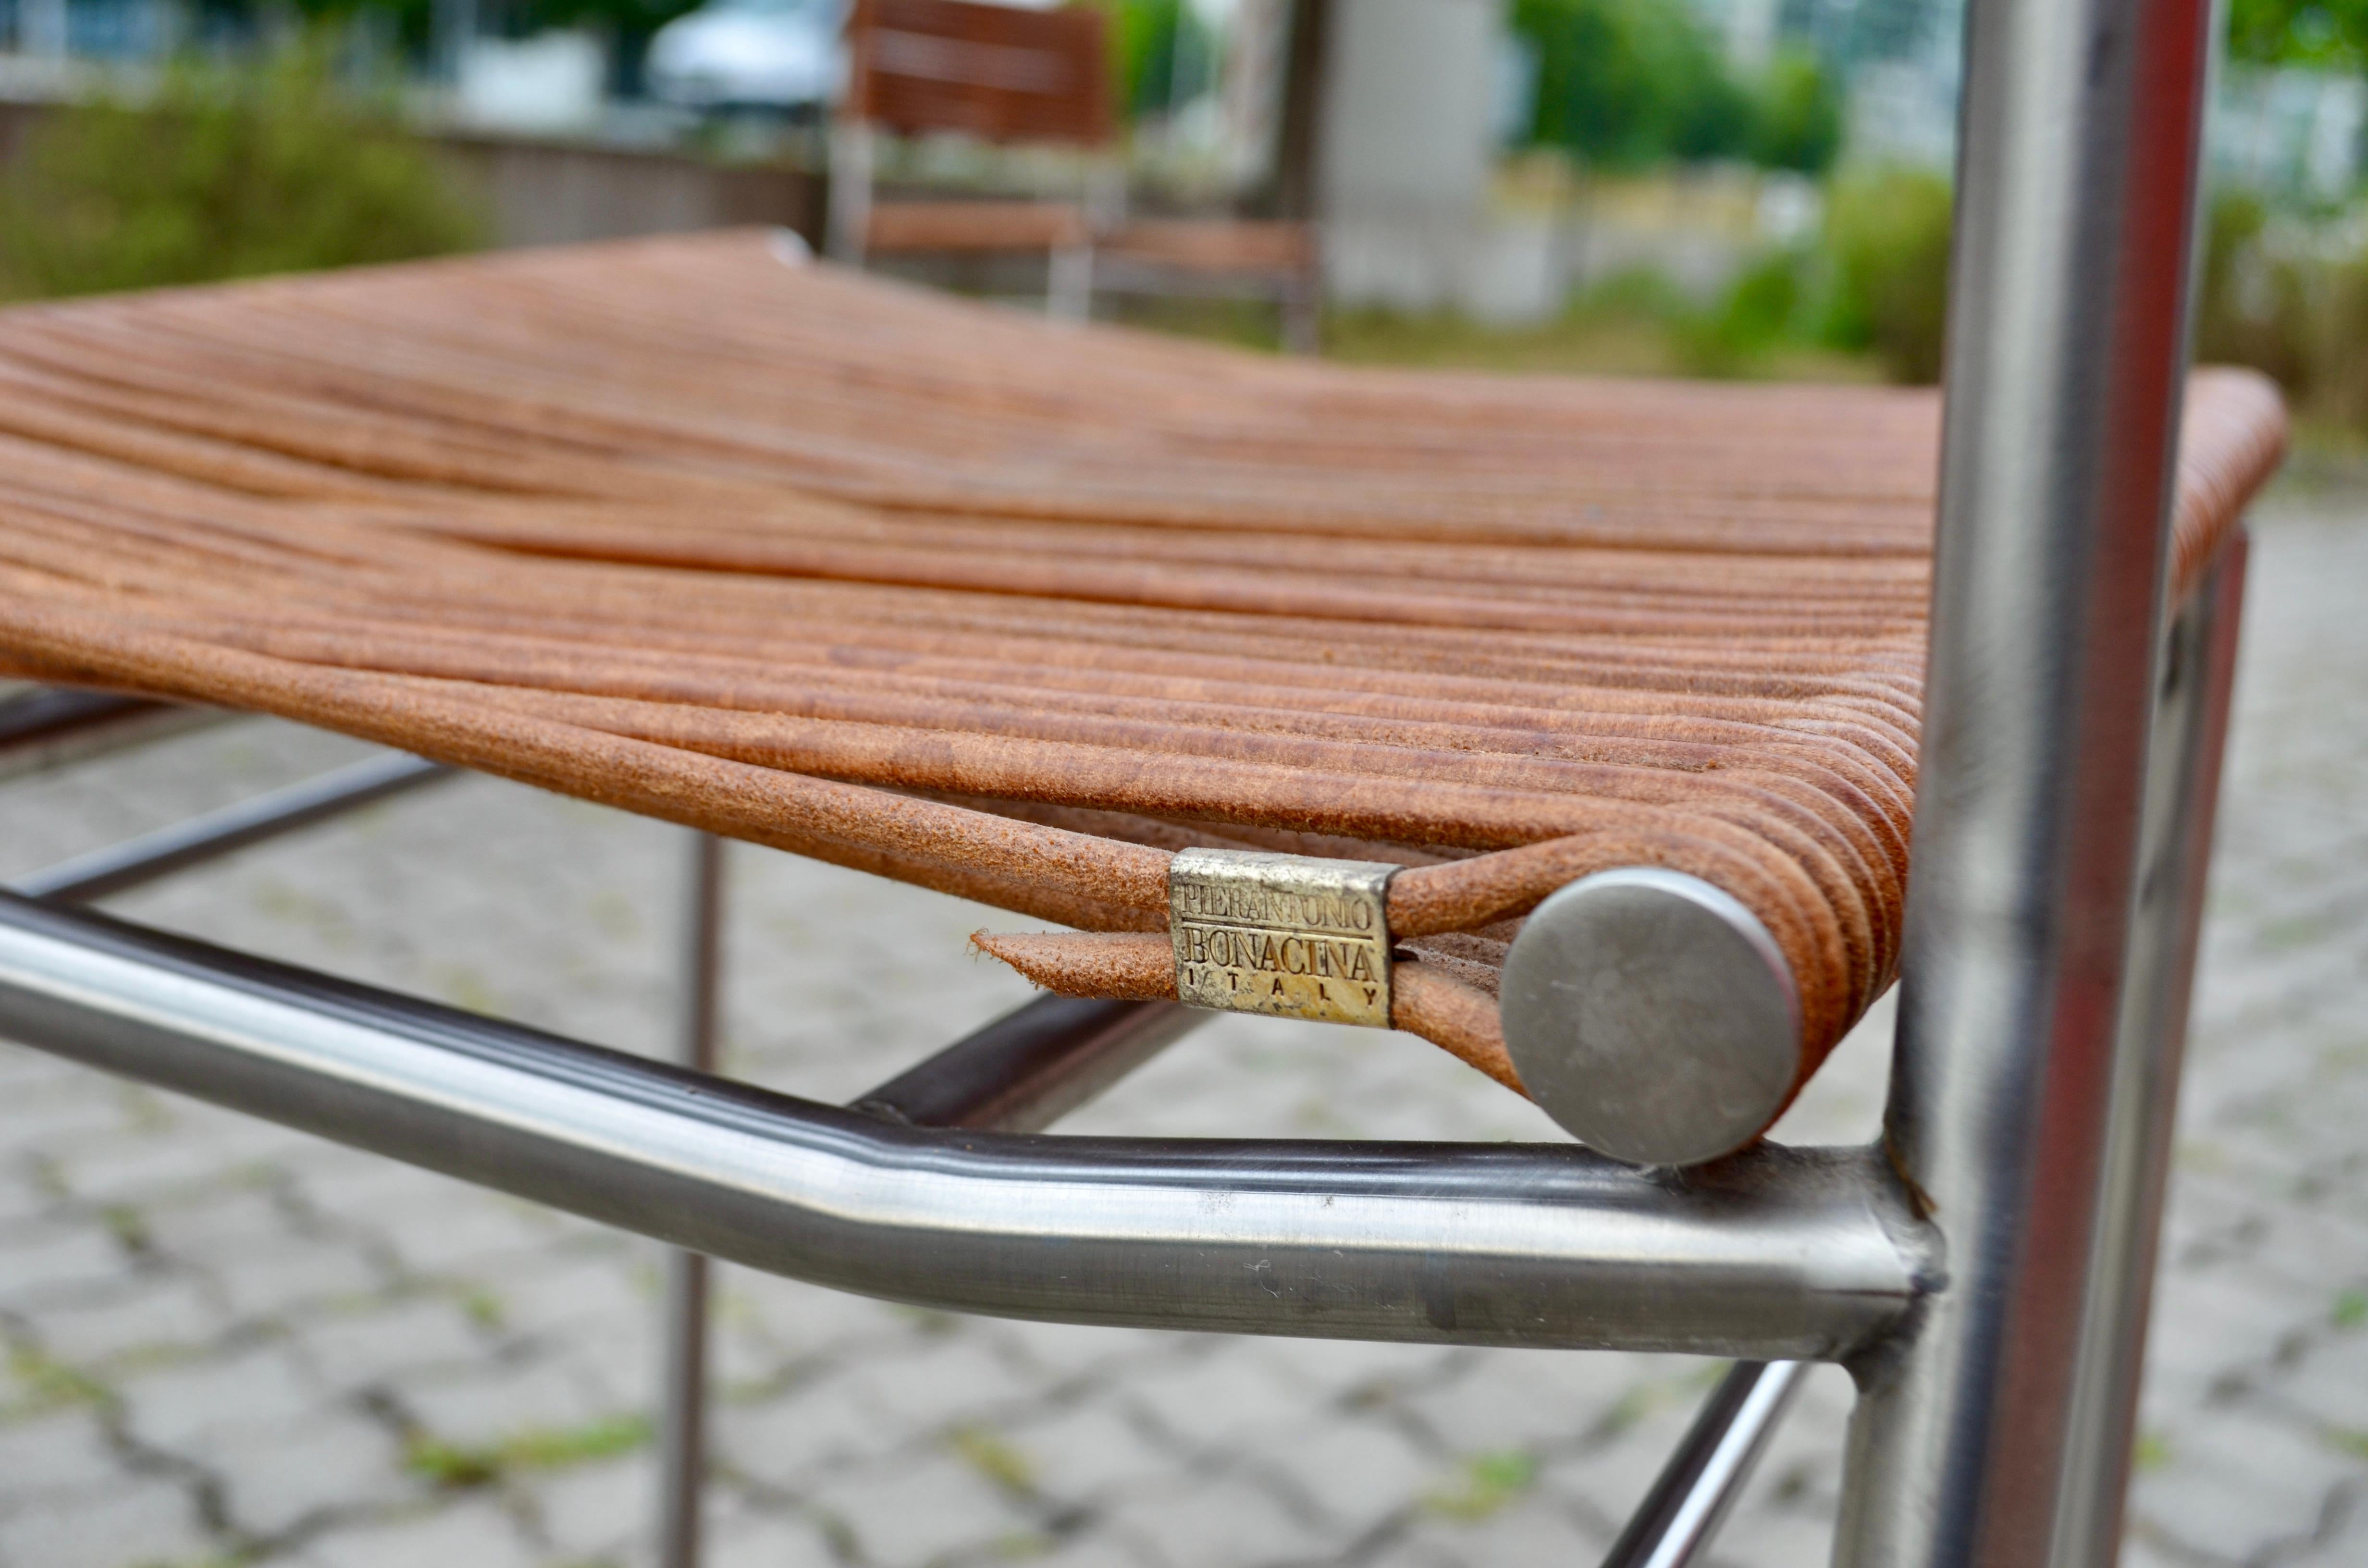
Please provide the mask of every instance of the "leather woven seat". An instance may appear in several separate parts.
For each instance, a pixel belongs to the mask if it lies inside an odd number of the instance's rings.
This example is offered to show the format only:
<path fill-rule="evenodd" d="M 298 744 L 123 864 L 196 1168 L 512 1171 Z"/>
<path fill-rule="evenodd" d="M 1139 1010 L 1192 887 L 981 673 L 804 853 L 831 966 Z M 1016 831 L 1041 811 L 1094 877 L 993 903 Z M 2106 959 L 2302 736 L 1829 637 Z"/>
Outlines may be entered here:
<path fill-rule="evenodd" d="M 1795 971 L 1811 1068 L 1890 981 L 1899 945 L 1927 609 L 1939 402 L 1931 392 L 1404 373 L 1291 361 L 1104 328 L 1072 330 L 825 267 L 789 266 L 763 234 L 736 233 L 527 253 L 13 309 L 0 319 L 0 649 L 17 673 L 272 712 L 592 799 L 960 894 L 1082 932 L 981 940 L 1042 983 L 1087 994 L 1172 995 L 1165 867 L 1173 848 L 1213 844 L 1396 861 L 1389 924 L 1407 942 L 1396 1020 L 1512 1085 L 1490 994 L 1514 920 L 1554 888 L 1597 869 L 1647 863 L 1701 875 L 1759 915 Z M 2283 449 L 2278 398 L 2255 376 L 2209 370 L 2191 384 L 2177 519 L 2178 588 L 2192 579 Z"/>

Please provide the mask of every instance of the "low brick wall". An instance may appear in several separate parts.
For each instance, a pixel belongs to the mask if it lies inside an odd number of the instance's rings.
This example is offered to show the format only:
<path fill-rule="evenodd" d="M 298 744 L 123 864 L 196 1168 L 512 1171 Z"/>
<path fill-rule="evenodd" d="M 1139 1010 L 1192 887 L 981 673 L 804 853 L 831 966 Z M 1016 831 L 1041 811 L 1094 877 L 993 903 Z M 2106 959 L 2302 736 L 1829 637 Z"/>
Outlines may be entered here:
<path fill-rule="evenodd" d="M 818 244 L 822 234 L 825 181 L 819 174 L 790 165 L 719 163 L 689 153 L 477 133 L 450 133 L 430 137 L 464 183 L 486 201 L 497 245 L 547 244 L 750 224 L 773 224 L 792 228 Z M 46 102 L 0 100 L 0 164 L 15 158 L 32 128 L 53 109 Z"/>
<path fill-rule="evenodd" d="M 564 142 L 457 134 L 435 138 L 439 148 L 489 206 L 497 244 L 547 244 L 759 223 L 792 228 L 819 246 L 824 211 L 824 177 L 811 171 L 784 165 L 726 165 L 675 152 L 619 149 Z"/>

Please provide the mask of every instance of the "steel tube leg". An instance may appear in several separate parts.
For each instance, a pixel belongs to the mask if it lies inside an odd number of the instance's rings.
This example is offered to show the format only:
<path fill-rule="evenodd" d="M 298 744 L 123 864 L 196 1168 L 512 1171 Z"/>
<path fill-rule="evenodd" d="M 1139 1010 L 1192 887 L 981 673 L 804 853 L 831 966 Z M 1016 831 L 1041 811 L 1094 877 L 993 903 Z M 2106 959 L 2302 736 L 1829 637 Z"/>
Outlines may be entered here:
<path fill-rule="evenodd" d="M 706 1358 L 709 1313 L 709 1260 L 699 1253 L 675 1248 L 666 1259 L 660 1448 L 659 1562 L 663 1568 L 694 1568 L 699 1562 L 705 1457 Z M 723 840 L 699 831 L 690 839 L 682 937 L 678 1060 L 692 1070 L 712 1073 L 716 1064 L 723 905 Z"/>
<path fill-rule="evenodd" d="M 2236 654 L 2248 540 L 2237 533 L 2206 580 L 2173 620 L 2155 734 L 2135 939 L 2114 1069 L 2113 1116 L 2068 1455 L 2071 1483 L 2059 1556 L 2080 1562 L 2111 1563 L 2117 1552 L 2135 1426 L 2158 1235 L 2169 1168 Z"/>
<path fill-rule="evenodd" d="M 1687 1568 L 1703 1557 L 1811 1369 L 1807 1363 L 1748 1361 L 1736 1363 L 1710 1397 L 1600 1568 Z"/>
<path fill-rule="evenodd" d="M 1887 1147 L 1941 1233 L 1946 1282 L 1900 1339 L 1862 1360 L 1837 1558 L 1857 1568 L 2089 1568 L 2096 1493 L 2123 1480 L 2076 1460 L 2104 1221 L 2134 929 L 2184 347 L 2184 301 L 2210 0 L 1975 0 L 1969 10 L 1930 679 Z"/>

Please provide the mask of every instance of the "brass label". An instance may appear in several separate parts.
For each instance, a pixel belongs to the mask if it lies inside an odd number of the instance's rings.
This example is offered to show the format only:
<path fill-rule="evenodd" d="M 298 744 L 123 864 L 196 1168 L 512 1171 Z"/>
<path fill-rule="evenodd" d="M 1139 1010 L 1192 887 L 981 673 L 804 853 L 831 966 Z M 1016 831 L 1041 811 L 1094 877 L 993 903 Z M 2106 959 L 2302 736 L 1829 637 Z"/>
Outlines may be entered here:
<path fill-rule="evenodd" d="M 1174 855 L 1169 874 L 1170 922 L 1179 999 L 1189 1006 L 1381 1028 L 1390 1028 L 1390 941 L 1386 926 L 1384 892 L 1396 865 L 1193 847 Z"/>

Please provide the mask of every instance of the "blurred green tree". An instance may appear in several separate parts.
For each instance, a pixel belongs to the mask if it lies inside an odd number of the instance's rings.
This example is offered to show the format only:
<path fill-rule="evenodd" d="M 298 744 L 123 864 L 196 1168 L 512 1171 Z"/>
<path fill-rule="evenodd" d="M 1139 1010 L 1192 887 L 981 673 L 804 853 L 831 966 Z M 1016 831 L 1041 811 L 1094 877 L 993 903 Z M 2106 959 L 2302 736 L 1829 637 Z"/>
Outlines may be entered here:
<path fill-rule="evenodd" d="M 2368 62 L 2368 0 L 2228 0 L 2227 42 L 2232 58 L 2257 63 L 2302 63 L 2356 68 Z"/>
<path fill-rule="evenodd" d="M 1811 54 L 1781 52 L 1761 82 L 1738 82 L 1712 39 L 1687 7 L 1662 0 L 1512 0 L 1511 26 L 1535 53 L 1539 72 L 1529 142 L 1566 149 L 1595 167 L 1633 170 L 1673 158 L 1685 162 L 1743 157 L 1769 165 L 1821 174 L 1839 151 L 1843 122 L 1840 101 L 1828 75 Z"/>
<path fill-rule="evenodd" d="M 1814 54 L 1804 50 L 1780 51 L 1770 62 L 1759 88 L 1749 151 L 1753 161 L 1761 165 L 1819 176 L 1830 168 L 1840 150 L 1845 124 L 1843 104 L 1831 76 Z"/>
<path fill-rule="evenodd" d="M 21 297 L 72 294 L 411 258 L 466 247 L 482 240 L 483 223 L 424 149 L 403 135 L 391 116 L 340 88 L 320 48 L 302 45 L 236 70 L 185 62 L 169 69 L 154 98 L 137 105 L 106 100 L 63 109 L 39 126 L 0 185 L 0 290 Z"/>
<path fill-rule="evenodd" d="M 1711 41 L 1684 8 L 1650 0 L 1514 0 L 1510 24 L 1537 51 L 1538 77 L 1531 140 L 1566 149 L 1599 167 L 1636 168 L 1673 155 L 1702 158 L 1740 153 L 1749 132 L 1749 102 L 1729 75 Z"/>
<path fill-rule="evenodd" d="M 1208 88 L 1215 81 L 1219 40 L 1189 0 L 1095 0 L 1108 11 L 1120 111 L 1128 119 L 1167 113 Z"/>
<path fill-rule="evenodd" d="M 1925 170 L 1893 167 L 1858 171 L 1835 179 L 1828 191 L 1822 248 L 1831 270 L 1831 300 L 1824 336 L 1837 348 L 1876 353 L 1894 381 L 1931 383 L 1939 379 L 1945 335 L 1952 200 L 1948 180 Z"/>

